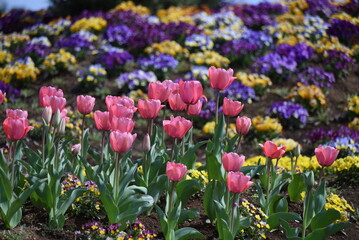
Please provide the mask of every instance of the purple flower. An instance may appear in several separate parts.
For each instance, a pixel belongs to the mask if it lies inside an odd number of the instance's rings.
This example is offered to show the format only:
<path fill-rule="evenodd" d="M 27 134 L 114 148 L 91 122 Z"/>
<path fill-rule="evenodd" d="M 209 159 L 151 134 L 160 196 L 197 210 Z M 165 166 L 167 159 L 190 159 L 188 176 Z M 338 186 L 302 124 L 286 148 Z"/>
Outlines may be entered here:
<path fill-rule="evenodd" d="M 349 68 L 351 67 L 353 63 L 353 59 L 351 58 L 343 52 L 334 50 L 327 50 L 324 55 L 323 65 L 324 65 L 326 69 L 336 75 L 337 78 L 341 78 L 348 73 Z"/>
<path fill-rule="evenodd" d="M 121 89 L 125 87 L 131 90 L 138 88 L 144 88 L 150 83 L 148 82 L 153 82 L 157 81 L 157 79 L 156 75 L 152 72 L 151 71 L 147 72 L 140 70 L 134 70 L 134 71 L 127 73 L 121 74 L 116 80 L 118 87 Z"/>
<path fill-rule="evenodd" d="M 270 114 L 279 118 L 282 124 L 287 126 L 290 127 L 298 127 L 301 125 L 306 125 L 307 119 L 309 115 L 307 110 L 301 105 L 293 102 L 288 101 L 285 101 L 281 102 L 277 102 L 273 103 L 269 110 Z"/>
<path fill-rule="evenodd" d="M 110 26 L 108 28 L 104 35 L 104 38 L 108 40 L 108 41 L 112 43 L 116 43 L 120 45 L 125 44 L 126 44 L 132 35 L 133 33 L 131 29 L 125 25 L 121 24 L 122 25 Z"/>
<path fill-rule="evenodd" d="M 163 72 L 167 72 L 168 70 L 176 68 L 178 64 L 178 62 L 172 55 L 164 54 L 160 53 L 162 54 L 156 55 L 158 54 L 152 54 L 148 57 L 146 57 L 138 59 L 138 63 L 140 67 L 144 70 L 154 69 L 157 70 L 162 70 Z"/>
<path fill-rule="evenodd" d="M 232 99 L 236 100 L 240 100 L 244 102 L 251 102 L 251 101 L 256 99 L 256 95 L 254 89 L 250 87 L 246 86 L 240 82 L 236 81 L 235 81 L 223 92 L 222 96 Z"/>
<path fill-rule="evenodd" d="M 335 6 L 331 4 L 329 0 L 306 0 L 307 4 L 308 4 L 308 8 L 305 13 L 309 13 L 311 15 L 319 15 L 319 16 L 328 18 L 333 14 L 338 11 L 338 8 Z"/>
<path fill-rule="evenodd" d="M 335 83 L 335 77 L 333 73 L 324 71 L 323 69 L 315 67 L 308 67 L 307 69 L 302 72 L 301 71 L 298 75 L 298 82 L 300 82 L 306 85 L 311 85 L 313 84 L 319 87 L 325 87 L 332 88 L 334 83 Z"/>
<path fill-rule="evenodd" d="M 295 45 L 281 44 L 276 48 L 275 52 L 283 56 L 291 58 L 295 58 L 294 59 L 297 63 L 301 63 L 313 57 L 314 55 L 314 50 L 309 46 L 308 46 L 304 43 L 300 43 Z"/>
<path fill-rule="evenodd" d="M 9 84 L 5 84 L 4 82 L 0 81 L 0 89 L 3 93 L 6 92 L 6 98 L 12 100 L 12 101 L 21 96 L 21 91 L 13 87 Z"/>
<path fill-rule="evenodd" d="M 332 141 L 339 137 L 349 137 L 355 141 L 355 142 L 359 142 L 359 132 L 346 126 L 342 126 L 337 130 L 325 128 L 318 128 L 308 132 L 307 135 L 310 140 L 312 144 L 317 144 L 322 143 L 326 141 Z"/>
<path fill-rule="evenodd" d="M 25 46 L 18 50 L 17 50 L 16 54 L 19 56 L 24 56 L 22 57 L 29 56 L 33 59 L 36 59 L 40 57 L 44 57 L 49 53 L 50 49 L 49 47 L 41 44 L 33 43 L 27 43 Z"/>
<path fill-rule="evenodd" d="M 202 109 L 199 114 L 199 117 L 205 119 L 209 119 L 215 116 L 216 110 L 216 102 L 213 100 L 209 100 L 208 102 L 204 103 Z M 218 110 L 219 114 L 221 114 L 223 112 L 222 107 L 221 105 Z"/>
<path fill-rule="evenodd" d="M 351 22 L 345 20 L 333 19 L 332 18 L 330 26 L 327 30 L 327 34 L 338 37 L 340 41 L 348 46 L 352 46 L 359 43 L 359 25 L 352 24 Z"/>
<path fill-rule="evenodd" d="M 130 61 L 133 61 L 134 59 L 133 55 L 128 52 L 128 51 L 120 49 L 119 49 L 115 51 L 113 50 L 109 50 L 111 51 L 106 52 L 99 58 L 97 62 L 100 63 L 104 63 L 105 67 L 109 70 L 113 70 L 114 68 L 118 68 L 126 63 Z"/>

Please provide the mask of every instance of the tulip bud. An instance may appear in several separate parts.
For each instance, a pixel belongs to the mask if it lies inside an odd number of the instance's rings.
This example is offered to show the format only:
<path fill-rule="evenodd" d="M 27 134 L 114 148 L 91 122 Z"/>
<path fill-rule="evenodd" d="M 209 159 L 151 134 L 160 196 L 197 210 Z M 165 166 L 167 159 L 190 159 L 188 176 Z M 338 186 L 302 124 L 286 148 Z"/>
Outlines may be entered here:
<path fill-rule="evenodd" d="M 142 147 L 142 148 L 144 152 L 148 152 L 150 150 L 151 146 L 150 142 L 150 138 L 149 134 L 146 134 L 143 140 Z"/>
<path fill-rule="evenodd" d="M 48 107 L 45 107 L 42 115 L 43 120 L 47 123 L 50 123 L 52 116 L 52 108 L 50 106 L 46 106 Z"/>
<path fill-rule="evenodd" d="M 293 152 L 294 156 L 299 157 L 301 153 L 301 149 L 299 144 L 296 144 L 298 145 L 294 148 Z"/>
<path fill-rule="evenodd" d="M 81 150 L 81 144 L 76 144 L 72 146 L 71 149 L 72 154 L 77 155 Z"/>
<path fill-rule="evenodd" d="M 58 129 L 59 133 L 65 133 L 66 124 L 65 119 L 61 119 L 59 124 Z"/>
<path fill-rule="evenodd" d="M 307 188 L 312 188 L 314 185 L 314 175 L 313 171 L 309 171 L 311 172 L 307 172 L 303 175 L 305 175 L 305 181 Z"/>
<path fill-rule="evenodd" d="M 57 109 L 53 118 L 53 124 L 54 126 L 58 126 L 60 123 L 61 118 L 61 114 L 59 109 Z"/>

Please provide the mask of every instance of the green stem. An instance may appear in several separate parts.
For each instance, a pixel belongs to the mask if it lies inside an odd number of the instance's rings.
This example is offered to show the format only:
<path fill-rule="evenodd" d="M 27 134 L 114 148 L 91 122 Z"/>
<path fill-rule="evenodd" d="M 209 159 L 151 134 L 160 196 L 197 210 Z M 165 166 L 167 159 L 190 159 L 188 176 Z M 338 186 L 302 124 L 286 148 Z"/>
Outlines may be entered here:
<path fill-rule="evenodd" d="M 311 188 L 307 188 L 304 204 L 303 209 L 303 217 L 302 234 L 302 239 L 304 240 L 306 235 L 306 228 L 307 218 L 306 220 L 307 216 L 307 207 L 309 203 L 308 204 L 309 199 L 309 195 L 310 195 Z"/>
<path fill-rule="evenodd" d="M 15 172 L 16 154 L 16 141 L 12 142 L 11 140 L 11 143 L 9 153 L 12 160 L 11 178 L 11 184 L 13 190 L 15 186 L 14 185 Z"/>
<path fill-rule="evenodd" d="M 171 213 L 173 205 L 172 207 L 173 204 L 172 201 L 173 203 L 173 198 L 175 186 L 175 182 L 174 181 L 170 181 L 172 182 L 170 195 L 169 204 L 169 208 L 168 217 Z"/>
<path fill-rule="evenodd" d="M 267 195 L 266 193 L 267 200 L 268 202 L 270 191 L 270 183 L 271 167 L 271 159 L 267 157 L 266 166 L 267 183 L 267 189 L 266 187 Z"/>
<path fill-rule="evenodd" d="M 117 152 L 115 152 L 115 168 L 114 185 L 114 195 L 116 200 L 117 197 L 118 189 L 120 173 L 119 174 L 120 169 L 120 165 L 119 167 L 120 162 L 119 157 L 120 159 L 120 154 Z"/>
<path fill-rule="evenodd" d="M 166 149 L 165 144 L 165 128 L 163 127 L 163 123 L 162 126 L 162 144 L 164 148 L 165 149 Z M 165 120 L 166 107 L 164 108 L 163 109 L 163 120 Z"/>
<path fill-rule="evenodd" d="M 176 142 L 177 139 L 175 138 L 173 142 L 171 151 L 170 162 L 174 161 L 173 160 L 174 146 L 175 148 Z"/>
<path fill-rule="evenodd" d="M 55 152 L 55 156 L 54 167 L 56 171 L 58 167 L 59 153 L 59 145 L 60 139 L 59 139 L 56 144 Z"/>
<path fill-rule="evenodd" d="M 101 146 L 101 153 L 100 164 L 103 164 L 103 160 L 104 156 L 103 154 L 105 141 L 105 137 L 106 131 L 103 131 L 102 135 Z"/>
<path fill-rule="evenodd" d="M 193 143 L 193 131 L 194 127 L 193 129 L 194 120 L 193 116 L 191 117 L 192 127 L 190 135 L 190 145 L 194 144 Z"/>
<path fill-rule="evenodd" d="M 320 177 L 318 185 L 319 187 L 321 183 L 324 175 L 324 168 L 322 165 L 320 172 Z"/>
<path fill-rule="evenodd" d="M 42 139 L 42 165 L 44 169 L 45 159 L 45 143 L 46 145 L 45 140 L 46 142 L 45 133 L 45 125 L 43 126 Z"/>
<path fill-rule="evenodd" d="M 226 127 L 225 131 L 226 135 L 226 138 L 230 138 L 228 136 L 229 122 L 229 116 L 227 116 L 225 117 Z"/>
<path fill-rule="evenodd" d="M 218 90 L 216 98 L 216 116 L 215 114 L 216 122 L 216 126 L 218 123 L 218 113 L 219 105 L 219 101 L 220 95 Z"/>
<path fill-rule="evenodd" d="M 182 140 L 182 157 L 184 155 L 185 151 L 185 137 L 183 137 Z"/>
<path fill-rule="evenodd" d="M 234 221 L 234 215 L 236 204 L 235 205 L 236 201 L 237 195 L 238 194 L 234 193 L 232 204 L 231 218 L 230 227 L 232 235 L 233 235 Z"/>
<path fill-rule="evenodd" d="M 85 121 L 85 116 L 87 115 L 83 114 L 82 123 L 81 131 L 82 131 L 81 139 L 80 144 L 81 142 L 81 155 L 84 159 L 85 157 L 84 154 L 85 156 L 84 150 L 85 152 L 84 147 L 84 137 Z"/>
<path fill-rule="evenodd" d="M 237 153 L 239 154 L 241 150 L 241 142 L 242 136 L 243 135 L 239 134 L 237 146 Z"/>

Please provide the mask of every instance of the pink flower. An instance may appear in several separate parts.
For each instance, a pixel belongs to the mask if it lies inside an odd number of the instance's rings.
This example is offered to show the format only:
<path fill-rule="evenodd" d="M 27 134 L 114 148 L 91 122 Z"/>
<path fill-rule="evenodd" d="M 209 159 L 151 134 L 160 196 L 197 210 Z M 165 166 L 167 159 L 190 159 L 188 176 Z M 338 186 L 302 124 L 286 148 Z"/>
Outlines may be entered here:
<path fill-rule="evenodd" d="M 117 118 L 118 117 L 113 117 L 111 121 L 111 131 L 130 132 L 128 133 L 132 132 L 133 128 L 134 128 L 135 124 L 132 119 L 123 117 Z"/>
<path fill-rule="evenodd" d="M 229 191 L 233 192 L 234 193 L 241 193 L 245 191 L 253 182 L 251 181 L 249 176 L 245 176 L 242 172 L 228 172 L 227 179 L 227 184 Z"/>
<path fill-rule="evenodd" d="M 179 84 L 174 82 L 171 80 L 166 80 L 162 82 L 163 85 L 169 89 L 170 93 L 179 92 Z"/>
<path fill-rule="evenodd" d="M 168 99 L 170 92 L 171 94 L 171 89 L 166 86 L 166 85 L 159 81 L 155 82 L 151 82 L 149 85 L 148 90 L 148 98 L 151 99 L 156 99 L 161 101 L 159 102 L 164 102 Z"/>
<path fill-rule="evenodd" d="M 187 172 L 187 168 L 184 164 L 171 162 L 167 162 L 166 169 L 166 174 L 169 179 L 176 182 L 180 181 Z"/>
<path fill-rule="evenodd" d="M 106 112 L 96 111 L 94 113 L 94 118 L 95 124 L 97 129 L 101 131 L 106 131 L 110 130 L 110 125 L 109 116 L 109 112 L 105 111 Z"/>
<path fill-rule="evenodd" d="M 28 113 L 25 109 L 25 111 L 18 109 L 13 110 L 11 109 L 6 109 L 6 117 L 9 118 L 26 118 L 27 120 L 28 116 Z"/>
<path fill-rule="evenodd" d="M 233 117 L 237 116 L 242 110 L 244 106 L 242 103 L 238 101 L 234 101 L 225 97 L 224 99 L 223 106 L 223 111 L 224 115 L 230 116 Z"/>
<path fill-rule="evenodd" d="M 115 105 L 111 105 L 109 111 L 109 118 L 111 123 L 111 121 L 113 116 L 116 117 L 121 118 L 119 117 L 133 118 L 134 112 L 133 108 L 129 108 L 120 104 L 113 104 Z"/>
<path fill-rule="evenodd" d="M 251 119 L 247 117 L 238 117 L 236 121 L 236 130 L 238 134 L 245 135 L 249 132 L 251 125 Z"/>
<path fill-rule="evenodd" d="M 163 121 L 163 125 L 168 135 L 174 138 L 183 138 L 188 131 L 192 126 L 192 122 L 182 117 L 178 116 L 176 117 L 172 116 L 171 115 L 170 120 L 165 120 Z"/>
<path fill-rule="evenodd" d="M 200 98 L 205 97 L 203 94 L 203 89 L 202 85 L 199 81 L 193 80 L 195 81 L 180 81 L 179 86 L 179 92 L 182 99 L 184 103 L 189 104 L 196 104 L 199 100 Z"/>
<path fill-rule="evenodd" d="M 152 119 L 156 118 L 159 112 L 165 105 L 161 105 L 161 101 L 156 99 L 145 100 L 141 100 L 141 98 L 138 102 L 138 110 L 142 118 L 148 119 Z"/>
<path fill-rule="evenodd" d="M 245 156 L 241 155 L 240 157 L 237 153 L 230 152 L 232 153 L 224 153 L 226 152 L 222 153 L 222 163 L 225 170 L 225 171 L 229 172 L 230 171 L 237 172 L 241 168 L 244 163 L 245 159 Z"/>
<path fill-rule="evenodd" d="M 271 141 L 267 141 L 263 144 L 265 145 L 259 144 L 262 148 L 264 152 L 265 156 L 269 157 L 270 158 L 275 159 L 279 158 L 283 156 L 285 152 L 286 146 L 279 147 L 274 143 Z"/>
<path fill-rule="evenodd" d="M 70 118 L 68 117 L 67 116 L 68 110 L 67 109 L 63 109 L 60 113 L 60 118 L 65 120 L 65 122 L 68 122 Z"/>
<path fill-rule="evenodd" d="M 85 95 L 87 96 L 81 95 L 79 96 L 77 96 L 77 108 L 80 113 L 85 115 L 91 113 L 94 107 L 95 103 L 95 98 L 91 96 Z"/>
<path fill-rule="evenodd" d="M 231 68 L 227 70 L 220 68 L 218 68 L 218 69 L 213 66 L 212 65 L 209 69 L 209 76 L 210 84 L 213 89 L 221 90 L 225 90 L 226 89 L 231 85 L 233 81 L 236 77 L 233 77 L 233 71 Z"/>
<path fill-rule="evenodd" d="M 124 96 L 126 97 L 113 96 L 109 95 L 107 96 L 106 97 L 106 105 L 108 110 L 110 111 L 111 106 L 114 105 L 119 104 L 128 108 L 132 109 L 134 113 L 137 109 L 138 108 L 135 108 L 134 102 L 131 98 Z"/>
<path fill-rule="evenodd" d="M 2 103 L 6 97 L 6 92 L 3 93 L 0 89 L 0 104 L 2 104 Z"/>
<path fill-rule="evenodd" d="M 116 152 L 122 152 L 122 153 L 126 152 L 131 148 L 133 143 L 136 138 L 137 134 L 125 133 L 123 133 L 119 131 L 114 131 L 110 133 L 110 144 L 112 149 Z"/>
<path fill-rule="evenodd" d="M 77 155 L 81 150 L 81 144 L 76 144 L 72 146 L 71 149 L 72 154 Z"/>
<path fill-rule="evenodd" d="M 24 138 L 27 134 L 33 127 L 32 126 L 28 126 L 28 119 L 24 118 L 25 117 L 17 118 L 19 117 L 13 118 L 9 117 L 5 119 L 3 123 L 3 128 L 6 135 L 10 140 L 20 140 Z"/>
<path fill-rule="evenodd" d="M 168 100 L 170 107 L 173 111 L 183 111 L 187 108 L 187 104 L 184 103 L 179 93 L 171 93 L 169 96 Z"/>
<path fill-rule="evenodd" d="M 315 149 L 315 153 L 317 160 L 320 165 L 324 167 L 328 167 L 332 165 L 336 159 L 339 153 L 339 150 L 332 147 L 328 146 L 324 148 L 320 145 Z"/>
<path fill-rule="evenodd" d="M 39 101 L 41 106 L 45 108 L 46 106 L 50 106 L 44 101 L 44 96 L 54 96 L 63 98 L 63 91 L 61 89 L 57 89 L 53 87 L 49 86 L 44 86 L 40 88 L 39 95 Z M 53 113 L 54 115 L 54 112 Z"/>
<path fill-rule="evenodd" d="M 187 115 L 194 116 L 200 115 L 198 114 L 201 112 L 202 106 L 203 105 L 202 101 L 199 101 L 195 104 L 189 105 L 187 111 Z"/>
<path fill-rule="evenodd" d="M 52 109 L 52 114 L 54 115 L 58 109 L 61 112 L 65 106 L 66 104 L 66 99 L 62 97 L 54 96 L 52 96 L 44 95 L 43 100 L 43 107 L 50 106 Z"/>

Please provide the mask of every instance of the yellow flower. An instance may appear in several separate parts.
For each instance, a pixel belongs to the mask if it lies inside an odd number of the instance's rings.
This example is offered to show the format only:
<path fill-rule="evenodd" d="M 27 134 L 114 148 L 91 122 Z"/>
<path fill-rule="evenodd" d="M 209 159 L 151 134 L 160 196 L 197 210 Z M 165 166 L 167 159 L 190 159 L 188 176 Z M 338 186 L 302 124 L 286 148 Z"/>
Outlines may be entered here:
<path fill-rule="evenodd" d="M 239 80 L 245 85 L 249 87 L 253 87 L 258 86 L 266 87 L 272 85 L 272 83 L 269 77 L 265 76 L 266 75 L 258 74 L 254 73 L 248 74 L 244 72 L 238 72 L 236 75 L 237 79 Z"/>
<path fill-rule="evenodd" d="M 359 131 L 359 117 L 357 117 L 353 119 L 348 125 L 348 127 L 353 129 L 357 131 Z"/>
<path fill-rule="evenodd" d="M 193 6 L 189 6 L 187 7 L 183 6 L 181 7 L 171 7 L 167 9 L 161 9 L 157 11 L 157 15 L 161 22 L 166 23 L 176 22 L 175 23 L 181 22 L 185 22 L 194 25 L 195 23 L 193 19 L 189 16 L 199 12 L 201 11 Z"/>
<path fill-rule="evenodd" d="M 73 24 L 70 28 L 71 31 L 73 32 L 77 32 L 81 30 L 88 31 L 100 31 L 106 27 L 107 25 L 107 21 L 104 19 L 100 17 L 91 17 L 89 18 L 84 18 L 80 19 L 73 23 Z"/>
<path fill-rule="evenodd" d="M 189 54 L 188 50 L 184 48 L 179 44 L 175 41 L 165 40 L 165 41 L 158 43 L 154 43 L 150 46 L 145 49 L 145 52 L 150 54 L 155 53 L 160 53 L 172 55 L 172 56 L 183 55 L 187 56 Z"/>
<path fill-rule="evenodd" d="M 117 10 L 126 11 L 131 11 L 140 15 L 145 16 L 143 15 L 148 15 L 150 14 L 150 10 L 148 8 L 141 5 L 135 5 L 135 3 L 131 1 L 125 1 L 127 2 L 122 2 L 113 9 L 113 11 L 119 11 Z"/>
<path fill-rule="evenodd" d="M 280 145 L 285 146 L 286 146 L 286 151 L 290 151 L 297 147 L 299 143 L 292 139 L 279 138 L 271 140 L 278 146 Z"/>
<path fill-rule="evenodd" d="M 230 60 L 227 58 L 221 55 L 216 52 L 212 51 L 203 51 L 205 52 L 191 53 L 189 57 L 191 62 L 197 65 L 201 65 L 214 66 L 218 68 L 221 67 L 227 67 L 229 63 L 230 65 Z"/>
<path fill-rule="evenodd" d="M 359 96 L 355 95 L 356 96 L 349 97 L 347 101 L 347 106 L 346 110 L 349 111 L 356 113 L 354 114 L 359 114 Z"/>
<path fill-rule="evenodd" d="M 214 130 L 215 126 L 216 125 L 214 121 L 210 122 L 207 122 L 204 126 L 202 130 L 204 132 L 202 133 L 209 134 L 214 134 Z"/>
<path fill-rule="evenodd" d="M 261 132 L 273 131 L 279 134 L 280 133 L 281 133 L 283 128 L 278 118 L 272 118 L 268 116 L 265 117 L 261 116 L 257 116 L 252 119 L 252 124 L 256 131 Z"/>

